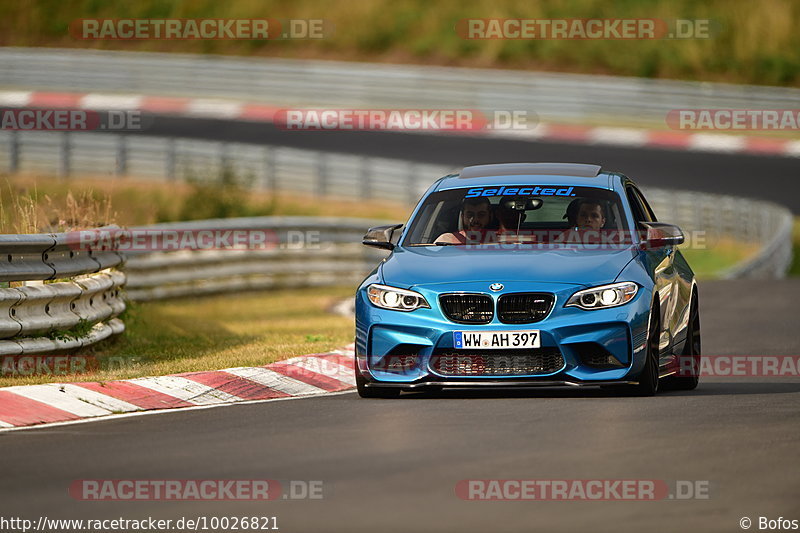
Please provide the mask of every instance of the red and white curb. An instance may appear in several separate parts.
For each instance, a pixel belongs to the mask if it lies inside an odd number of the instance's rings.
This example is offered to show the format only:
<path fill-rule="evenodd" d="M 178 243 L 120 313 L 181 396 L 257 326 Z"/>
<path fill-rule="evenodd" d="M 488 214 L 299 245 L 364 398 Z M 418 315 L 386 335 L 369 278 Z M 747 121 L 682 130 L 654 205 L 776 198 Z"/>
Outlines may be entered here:
<path fill-rule="evenodd" d="M 675 130 L 651 130 L 631 128 L 599 127 L 546 123 L 539 123 L 536 128 L 525 130 L 485 130 L 479 133 L 508 138 L 567 142 L 571 143 L 658 148 L 724 153 L 743 153 L 800 157 L 800 140 L 729 134 L 687 132 Z M 0 107 L 105 110 L 136 110 L 154 113 L 172 114 L 203 118 L 273 122 L 275 116 L 283 107 L 219 99 L 90 93 L 76 93 L 29 91 L 0 91 Z"/>
<path fill-rule="evenodd" d="M 258 367 L 238 367 L 215 371 L 193 372 L 171 375 L 102 382 L 54 383 L 0 388 L 0 430 L 101 417 L 145 411 L 217 405 L 325 394 L 346 391 L 354 387 L 354 345 L 341 350 L 298 357 Z"/>

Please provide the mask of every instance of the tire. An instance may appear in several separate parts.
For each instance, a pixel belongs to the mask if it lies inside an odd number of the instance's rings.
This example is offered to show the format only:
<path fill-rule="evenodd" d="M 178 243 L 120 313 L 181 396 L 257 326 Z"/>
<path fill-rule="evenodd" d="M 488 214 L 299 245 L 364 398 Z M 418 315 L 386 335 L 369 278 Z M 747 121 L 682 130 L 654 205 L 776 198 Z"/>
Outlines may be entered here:
<path fill-rule="evenodd" d="M 361 374 L 357 368 L 355 370 L 355 380 L 358 393 L 361 398 L 382 398 L 387 399 L 398 398 L 400 394 L 400 388 L 380 387 L 367 387 L 366 385 L 367 381 Z"/>
<path fill-rule="evenodd" d="M 646 361 L 643 369 L 639 377 L 639 384 L 629 386 L 627 391 L 630 395 L 644 397 L 653 396 L 658 392 L 659 386 L 659 365 L 660 317 L 657 307 L 655 307 L 651 309 L 647 342 L 646 357 Z"/>
<path fill-rule="evenodd" d="M 699 377 L 701 354 L 701 340 L 699 310 L 698 299 L 694 293 L 691 303 L 687 333 L 687 339 L 681 357 L 682 358 L 692 357 L 692 375 L 688 376 L 673 376 L 668 379 L 669 387 L 674 390 L 693 390 L 697 388 L 699 381 Z"/>

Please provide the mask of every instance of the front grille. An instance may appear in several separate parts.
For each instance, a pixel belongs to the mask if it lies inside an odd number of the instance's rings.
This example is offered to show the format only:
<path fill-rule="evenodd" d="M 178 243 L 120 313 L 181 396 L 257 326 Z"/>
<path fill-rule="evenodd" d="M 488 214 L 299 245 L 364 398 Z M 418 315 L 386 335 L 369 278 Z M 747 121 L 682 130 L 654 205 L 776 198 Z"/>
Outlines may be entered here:
<path fill-rule="evenodd" d="M 458 323 L 477 324 L 484 324 L 492 321 L 494 310 L 493 301 L 491 297 L 487 295 L 477 294 L 446 294 L 439 297 L 440 303 L 444 314 L 451 320 Z"/>
<path fill-rule="evenodd" d="M 435 373 L 445 376 L 480 377 L 487 376 L 513 376 L 547 374 L 553 373 L 561 369 L 564 365 L 564 359 L 557 348 L 542 348 L 530 350 L 516 350 L 508 352 L 502 352 L 491 350 L 477 350 L 466 352 L 455 350 L 433 355 L 430 364 L 431 368 Z"/>
<path fill-rule="evenodd" d="M 537 322 L 545 318 L 550 311 L 554 303 L 554 296 L 549 293 L 512 293 L 502 295 L 498 300 L 498 317 L 501 322 L 511 324 L 520 324 Z"/>

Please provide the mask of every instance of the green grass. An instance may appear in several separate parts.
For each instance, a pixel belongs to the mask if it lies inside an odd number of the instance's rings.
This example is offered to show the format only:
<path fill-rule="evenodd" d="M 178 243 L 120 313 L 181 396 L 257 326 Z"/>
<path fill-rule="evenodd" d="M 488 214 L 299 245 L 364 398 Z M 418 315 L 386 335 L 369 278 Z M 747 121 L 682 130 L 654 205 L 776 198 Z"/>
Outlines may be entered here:
<path fill-rule="evenodd" d="M 89 373 L 60 375 L 0 377 L 0 386 L 20 385 L 50 382 L 103 381 L 193 371 L 216 370 L 233 367 L 262 365 L 294 356 L 329 351 L 351 343 L 354 335 L 353 319 L 329 313 L 330 306 L 354 293 L 354 287 L 290 289 L 231 296 L 219 296 L 136 304 L 125 313 L 126 333 L 78 354 L 97 358 L 99 370 Z"/>
<path fill-rule="evenodd" d="M 745 254 L 728 251 L 723 252 L 711 249 L 707 250 L 683 250 L 682 252 L 698 279 L 715 279 L 723 272 L 737 263 L 741 260 L 746 258 Z"/>
<path fill-rule="evenodd" d="M 800 217 L 795 217 L 793 229 L 793 259 L 788 274 L 790 276 L 800 276 Z"/>
<path fill-rule="evenodd" d="M 757 245 L 724 240 L 713 243 L 704 248 L 681 247 L 681 251 L 698 279 L 715 279 L 723 272 L 758 252 Z"/>
<path fill-rule="evenodd" d="M 7 2 L 0 4 L 0 45 L 67 47 L 377 61 L 545 70 L 775 85 L 800 86 L 800 32 L 796 31 L 800 15 L 800 2 L 789 0 L 547 0 L 535 2 L 528 0 L 361 0 L 354 2 L 324 2 L 317 0 L 200 0 L 184 1 L 142 0 L 122 3 L 93 0 L 40 0 L 33 2 Z M 325 19 L 335 26 L 334 34 L 323 39 L 271 41 L 241 40 L 192 40 L 86 41 L 72 38 L 67 31 L 71 21 L 82 18 L 224 18 Z M 463 40 L 454 30 L 457 21 L 467 18 L 608 18 L 711 19 L 718 30 L 710 39 L 648 40 Z"/>

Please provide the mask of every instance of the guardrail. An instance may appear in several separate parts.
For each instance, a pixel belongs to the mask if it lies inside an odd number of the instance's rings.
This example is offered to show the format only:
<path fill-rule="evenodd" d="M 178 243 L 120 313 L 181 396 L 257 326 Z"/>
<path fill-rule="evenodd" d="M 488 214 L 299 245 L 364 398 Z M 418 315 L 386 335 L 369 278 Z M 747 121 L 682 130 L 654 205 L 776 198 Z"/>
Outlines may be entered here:
<path fill-rule="evenodd" d="M 16 161 L 17 170 L 53 173 L 66 169 L 75 174 L 114 175 L 122 167 L 132 174 L 158 179 L 181 180 L 189 176 L 204 179 L 213 179 L 225 171 L 230 171 L 254 189 L 273 191 L 294 191 L 318 198 L 331 196 L 363 199 L 383 199 L 413 205 L 434 179 L 457 169 L 406 161 L 254 144 L 201 141 L 190 139 L 130 136 L 108 133 L 0 132 L 0 143 L 7 142 L 12 151 L 0 153 L 0 169 Z M 790 264 L 792 251 L 791 229 L 792 217 L 788 210 L 774 203 L 724 195 L 647 188 L 648 198 L 660 219 L 678 224 L 687 232 L 704 231 L 709 239 L 722 238 L 759 245 L 760 250 L 754 257 L 724 273 L 724 277 L 783 277 Z M 362 234 L 352 234 L 355 242 L 359 242 Z M 75 137 L 67 143 L 64 136 Z"/>
<path fill-rule="evenodd" d="M 619 77 L 518 71 L 263 58 L 242 58 L 154 53 L 29 48 L 2 48 L 0 54 L 0 86 L 11 88 L 188 96 L 233 99 L 287 106 L 319 106 L 385 108 L 459 108 L 488 110 L 523 110 L 535 112 L 542 121 L 590 123 L 594 121 L 624 122 L 633 125 L 664 125 L 666 114 L 673 109 L 700 108 L 748 109 L 753 108 L 793 109 L 800 99 L 799 89 Z"/>
<path fill-rule="evenodd" d="M 722 279 L 751 278 L 784 278 L 791 265 L 793 256 L 792 238 L 794 220 L 792 214 L 789 210 L 770 204 L 761 211 L 762 223 L 771 236 L 765 242 L 758 254 L 729 269 L 721 274 Z"/>
<path fill-rule="evenodd" d="M 86 239 L 77 246 L 71 234 L 62 234 L 0 235 L 0 282 L 7 286 L 11 282 L 25 282 L 20 286 L 0 288 L 0 355 L 36 354 L 78 348 L 92 344 L 124 330 L 124 323 L 116 317 L 126 309 L 121 290 L 125 283 L 125 274 L 112 268 L 122 265 L 123 256 L 97 240 Z"/>
<path fill-rule="evenodd" d="M 200 232 L 207 229 L 221 231 L 233 229 L 267 233 L 266 246 L 259 249 L 236 248 L 201 250 L 186 250 L 129 255 L 125 268 L 128 277 L 127 292 L 131 299 L 140 301 L 243 290 L 309 286 L 357 284 L 386 254 L 362 245 L 361 240 L 367 228 L 382 222 L 360 219 L 309 217 L 254 217 L 196 221 L 147 226 L 146 230 L 171 230 L 175 232 Z"/>
<path fill-rule="evenodd" d="M 720 274 L 722 279 L 745 278 L 784 278 L 791 264 L 793 250 L 792 231 L 794 218 L 790 210 L 775 203 L 727 195 L 647 188 L 642 187 L 658 219 L 678 224 L 688 236 L 703 231 L 702 237 L 707 237 L 709 241 L 716 239 L 724 239 L 741 243 L 757 244 L 759 248 L 757 253 Z"/>

